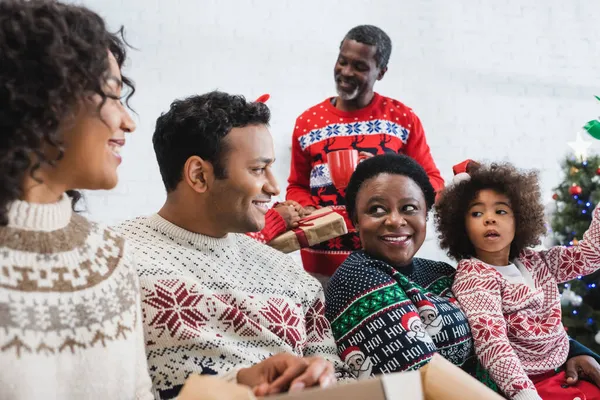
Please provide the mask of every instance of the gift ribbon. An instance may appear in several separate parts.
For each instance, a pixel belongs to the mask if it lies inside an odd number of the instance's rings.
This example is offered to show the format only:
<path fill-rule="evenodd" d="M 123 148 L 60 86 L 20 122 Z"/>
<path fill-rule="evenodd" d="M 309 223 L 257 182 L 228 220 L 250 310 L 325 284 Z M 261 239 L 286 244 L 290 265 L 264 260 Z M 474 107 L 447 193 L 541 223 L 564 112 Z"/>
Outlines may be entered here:
<path fill-rule="evenodd" d="M 331 210 L 321 214 L 313 215 L 300 219 L 298 227 L 292 230 L 296 236 L 301 248 L 311 247 L 306 236 L 305 232 L 302 228 L 314 226 L 314 223 L 309 222 L 322 217 L 331 214 L 335 211 Z"/>

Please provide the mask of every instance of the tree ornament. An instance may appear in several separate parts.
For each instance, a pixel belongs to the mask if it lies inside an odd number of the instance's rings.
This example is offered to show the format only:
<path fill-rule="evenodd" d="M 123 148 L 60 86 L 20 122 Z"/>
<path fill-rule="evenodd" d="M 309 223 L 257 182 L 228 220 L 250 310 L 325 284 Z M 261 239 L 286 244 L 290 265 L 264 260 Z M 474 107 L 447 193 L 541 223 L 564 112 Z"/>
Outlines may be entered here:
<path fill-rule="evenodd" d="M 575 173 L 579 172 L 579 169 L 573 166 L 570 169 L 570 174 L 571 176 L 577 174 Z"/>
<path fill-rule="evenodd" d="M 596 175 L 600 175 L 600 167 L 598 167 L 596 171 Z"/>
<path fill-rule="evenodd" d="M 572 306 L 577 307 L 581 306 L 582 304 L 582 297 L 578 295 L 576 295 L 572 298 L 571 302 Z"/>
<path fill-rule="evenodd" d="M 585 130 L 594 138 L 600 140 L 600 121 L 598 120 L 594 120 L 587 122 L 584 127 Z"/>
<path fill-rule="evenodd" d="M 596 119 L 597 120 L 592 120 L 586 123 L 583 128 L 585 130 L 594 138 L 600 140 L 600 120 Z M 596 99 L 600 101 L 600 97 L 599 96 L 595 96 Z"/>
<path fill-rule="evenodd" d="M 569 193 L 574 196 L 575 195 L 580 195 L 582 192 L 582 188 L 578 185 L 574 183 L 573 183 L 571 187 L 569 189 Z"/>
<path fill-rule="evenodd" d="M 560 297 L 560 301 L 563 306 L 568 306 L 572 304 L 574 299 L 576 295 L 573 291 L 569 289 L 565 289 L 562 293 Z"/>
<path fill-rule="evenodd" d="M 552 199 L 554 200 L 558 200 L 558 196 L 559 197 L 557 193 L 555 193 L 552 195 Z"/>
<path fill-rule="evenodd" d="M 574 239 L 572 241 L 574 246 L 577 246 L 579 242 L 576 238 L 572 238 Z"/>

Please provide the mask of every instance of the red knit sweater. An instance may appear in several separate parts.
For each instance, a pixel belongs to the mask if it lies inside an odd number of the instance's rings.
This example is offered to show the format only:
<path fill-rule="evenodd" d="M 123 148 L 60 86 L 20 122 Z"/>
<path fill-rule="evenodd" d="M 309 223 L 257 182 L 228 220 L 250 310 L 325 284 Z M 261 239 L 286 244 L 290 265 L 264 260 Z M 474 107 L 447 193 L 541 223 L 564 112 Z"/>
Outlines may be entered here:
<path fill-rule="evenodd" d="M 276 211 L 272 208 L 268 210 L 265 216 L 265 225 L 262 231 L 256 232 L 249 232 L 245 234 L 250 237 L 262 243 L 268 243 L 276 237 L 285 232 L 287 229 L 285 221 L 281 215 Z"/>
<path fill-rule="evenodd" d="M 531 276 L 535 289 L 525 284 L 510 283 L 494 268 L 477 259 L 462 260 L 458 265 L 452 290 L 459 302 L 469 321 L 478 358 L 504 393 L 511 399 L 538 399 L 534 385 L 529 376 L 546 373 L 564 365 L 569 349 L 569 341 L 561 320 L 561 307 L 557 284 L 594 272 L 600 268 L 600 208 L 595 208 L 591 225 L 577 246 L 571 247 L 558 246 L 539 252 L 528 249 L 524 250 L 517 259 Z"/>
<path fill-rule="evenodd" d="M 287 199 L 296 201 L 303 206 L 332 206 L 341 214 L 345 216 L 345 200 L 332 183 L 326 161 L 326 155 L 333 151 L 352 148 L 373 154 L 394 153 L 403 153 L 415 159 L 426 171 L 435 190 L 439 191 L 444 187 L 444 182 L 431 156 L 423 128 L 419 119 L 410 108 L 398 101 L 375 93 L 372 101 L 368 107 L 352 112 L 345 112 L 333 107 L 330 98 L 310 108 L 297 118 L 292 141 L 291 173 L 288 180 Z M 351 251 L 362 248 L 356 232 L 347 219 L 349 233 L 343 236 L 301 251 L 305 270 L 331 276 Z"/>

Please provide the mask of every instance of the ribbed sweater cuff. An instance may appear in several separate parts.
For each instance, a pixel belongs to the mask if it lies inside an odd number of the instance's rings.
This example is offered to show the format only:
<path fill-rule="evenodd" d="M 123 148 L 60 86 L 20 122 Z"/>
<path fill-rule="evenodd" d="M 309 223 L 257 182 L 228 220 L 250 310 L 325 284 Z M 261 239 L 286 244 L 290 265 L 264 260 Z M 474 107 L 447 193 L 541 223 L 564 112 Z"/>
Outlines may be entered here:
<path fill-rule="evenodd" d="M 283 218 L 275 209 L 271 208 L 265 215 L 265 226 L 261 232 L 265 239 L 267 243 L 287 230 L 286 224 Z"/>

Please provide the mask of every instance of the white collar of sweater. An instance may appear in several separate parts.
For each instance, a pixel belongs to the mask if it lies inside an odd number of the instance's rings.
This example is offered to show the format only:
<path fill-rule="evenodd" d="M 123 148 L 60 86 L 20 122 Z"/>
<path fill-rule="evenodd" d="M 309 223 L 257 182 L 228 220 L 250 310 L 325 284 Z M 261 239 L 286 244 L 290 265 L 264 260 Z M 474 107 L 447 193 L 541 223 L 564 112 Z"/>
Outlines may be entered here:
<path fill-rule="evenodd" d="M 16 200 L 8 205 L 8 227 L 31 231 L 44 231 L 49 232 L 65 228 L 69 223 L 73 214 L 71 199 L 64 192 L 59 201 L 55 203 L 49 203 L 45 204 L 37 203 L 32 203 L 20 200 Z"/>
<path fill-rule="evenodd" d="M 209 248 L 222 248 L 231 247 L 235 242 L 235 234 L 229 234 L 221 238 L 217 238 L 189 231 L 180 227 L 165 219 L 157 214 L 148 217 L 149 223 L 163 233 L 174 239 L 179 239 L 195 246 L 205 246 Z"/>

